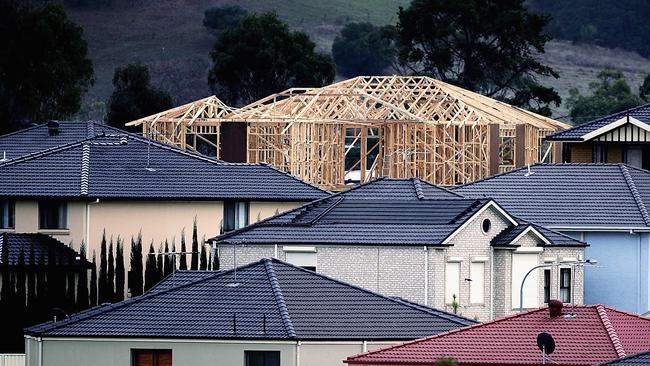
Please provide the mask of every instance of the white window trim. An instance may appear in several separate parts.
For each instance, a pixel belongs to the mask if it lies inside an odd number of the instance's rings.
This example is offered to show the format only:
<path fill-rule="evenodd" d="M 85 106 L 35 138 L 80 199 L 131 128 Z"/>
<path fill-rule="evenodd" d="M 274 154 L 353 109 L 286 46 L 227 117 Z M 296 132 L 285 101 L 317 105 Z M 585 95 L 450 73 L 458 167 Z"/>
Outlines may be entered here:
<path fill-rule="evenodd" d="M 284 252 L 310 252 L 314 253 L 318 251 L 317 250 L 315 246 L 283 246 L 282 248 Z"/>
<path fill-rule="evenodd" d="M 583 141 L 587 141 L 624 125 L 629 123 L 646 131 L 650 131 L 650 127 L 646 124 L 633 117 L 629 117 L 629 122 L 627 116 L 620 119 L 610 123 L 600 128 L 590 132 L 581 136 Z"/>
<path fill-rule="evenodd" d="M 472 261 L 470 264 L 470 279 L 472 280 L 470 283 L 470 295 L 469 293 L 470 301 L 469 299 L 470 305 L 485 305 L 485 261 Z M 472 269 L 472 264 L 481 264 L 483 268 L 482 275 L 481 273 L 482 281 L 482 285 L 478 288 L 482 287 L 481 292 L 482 296 L 480 296 L 481 302 L 472 301 L 472 297 L 473 289 L 477 288 L 474 281 L 475 278 Z"/>

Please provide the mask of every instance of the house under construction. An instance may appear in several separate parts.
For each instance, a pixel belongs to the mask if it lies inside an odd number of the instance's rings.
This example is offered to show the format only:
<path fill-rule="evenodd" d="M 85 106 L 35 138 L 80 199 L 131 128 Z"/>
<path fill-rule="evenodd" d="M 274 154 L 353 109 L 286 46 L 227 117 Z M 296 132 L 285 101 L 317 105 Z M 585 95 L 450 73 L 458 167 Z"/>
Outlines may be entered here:
<path fill-rule="evenodd" d="M 220 159 L 234 162 L 269 163 L 304 180 L 328 189 L 343 189 L 348 182 L 363 182 L 382 176 L 399 178 L 416 177 L 439 185 L 454 185 L 473 181 L 489 175 L 510 170 L 516 167 L 541 161 L 548 162 L 561 155 L 557 146 L 553 148 L 543 140 L 546 135 L 567 128 L 565 124 L 428 77 L 377 76 L 373 77 L 358 77 L 319 88 L 293 88 L 267 97 L 241 108 L 231 108 L 213 96 L 128 123 L 129 126 L 141 126 L 145 136 L 184 148 L 211 154 Z"/>

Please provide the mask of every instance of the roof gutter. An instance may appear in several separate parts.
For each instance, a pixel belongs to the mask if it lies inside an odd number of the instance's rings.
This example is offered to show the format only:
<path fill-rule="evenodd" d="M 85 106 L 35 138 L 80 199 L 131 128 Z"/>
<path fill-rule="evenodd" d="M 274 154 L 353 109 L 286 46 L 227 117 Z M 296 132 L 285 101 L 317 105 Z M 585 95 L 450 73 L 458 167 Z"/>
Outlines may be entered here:
<path fill-rule="evenodd" d="M 631 226 L 627 227 L 625 226 L 621 227 L 611 226 L 559 226 L 545 225 L 546 228 L 558 231 L 603 231 L 626 232 L 634 231 L 645 232 L 650 232 L 650 227 L 638 226 Z"/>

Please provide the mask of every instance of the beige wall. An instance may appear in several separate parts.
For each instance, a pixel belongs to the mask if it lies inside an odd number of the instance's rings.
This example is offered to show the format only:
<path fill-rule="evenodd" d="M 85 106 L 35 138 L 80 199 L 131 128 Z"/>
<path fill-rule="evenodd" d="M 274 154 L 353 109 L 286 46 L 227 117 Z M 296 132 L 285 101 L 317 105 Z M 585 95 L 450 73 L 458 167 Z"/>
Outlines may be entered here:
<path fill-rule="evenodd" d="M 299 342 L 293 341 L 225 341 L 191 340 L 97 339 L 42 339 L 43 366 L 91 365 L 96 366 L 130 366 L 131 349 L 171 349 L 173 366 L 185 365 L 208 366 L 220 365 L 227 366 L 244 366 L 244 350 L 276 350 L 281 352 L 281 366 L 344 366 L 343 360 L 350 356 L 364 351 L 364 341 L 340 341 L 328 342 L 306 341 Z M 39 341 L 32 338 L 26 338 L 26 366 L 39 366 Z M 399 341 L 371 342 L 365 342 L 365 350 L 371 350 L 399 343 Z"/>
<path fill-rule="evenodd" d="M 17 201 L 15 205 L 15 232 L 24 233 L 41 232 L 52 236 L 78 250 L 82 242 L 90 242 L 88 256 L 91 257 L 94 249 L 99 256 L 99 247 L 104 229 L 108 239 L 120 237 L 125 239 L 125 260 L 129 255 L 130 238 L 141 232 L 146 251 L 152 239 L 156 248 L 163 240 L 176 241 L 177 249 L 180 249 L 180 239 L 183 228 L 188 248 L 190 244 L 194 219 L 196 216 L 199 241 L 219 234 L 223 219 L 223 203 L 219 201 L 101 201 L 97 202 L 88 202 L 74 201 L 68 203 L 68 230 L 38 230 L 38 201 Z M 303 204 L 303 202 L 250 202 L 250 223 L 272 216 L 277 212 L 283 212 Z"/>

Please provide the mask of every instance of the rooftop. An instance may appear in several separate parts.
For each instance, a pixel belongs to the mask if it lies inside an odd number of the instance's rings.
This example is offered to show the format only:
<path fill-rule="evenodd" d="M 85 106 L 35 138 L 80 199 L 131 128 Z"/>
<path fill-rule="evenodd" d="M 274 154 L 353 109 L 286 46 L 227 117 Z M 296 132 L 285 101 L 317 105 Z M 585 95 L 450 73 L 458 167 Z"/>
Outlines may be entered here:
<path fill-rule="evenodd" d="M 635 354 L 619 359 L 613 361 L 600 364 L 602 366 L 606 365 L 627 366 L 645 366 L 650 365 L 650 350 L 648 351 Z"/>
<path fill-rule="evenodd" d="M 382 178 L 314 202 L 235 231 L 216 237 L 214 241 L 226 243 L 288 244 L 307 243 L 313 244 L 396 245 L 444 245 L 446 240 L 472 216 L 487 206 L 495 205 L 493 201 L 487 198 L 465 198 L 455 193 L 415 179 L 408 179 Z M 585 246 L 585 243 L 537 226 L 537 232 L 546 237 L 549 245 Z M 507 237 L 513 239 L 517 236 L 504 236 L 498 238 L 494 245 L 508 245 Z M 510 218 L 523 229 L 532 224 Z"/>
<path fill-rule="evenodd" d="M 74 266 L 88 266 L 92 265 L 84 258 L 81 258 L 79 254 L 71 248 L 63 243 L 47 235 L 35 233 L 6 233 L 0 233 L 0 253 L 7 249 L 7 262 L 10 267 L 20 264 L 20 256 L 22 252 L 25 265 L 36 265 L 43 264 L 48 265 L 51 255 L 55 260 L 58 265 L 67 266 L 71 264 Z M 0 265 L 4 264 L 2 255 L 0 255 Z M 34 257 L 32 263 L 32 254 Z"/>
<path fill-rule="evenodd" d="M 563 365 L 590 365 L 620 358 L 650 349 L 650 319 L 621 311 L 601 305 L 576 305 L 574 310 L 568 306 L 563 309 L 564 315 L 552 318 L 549 314 L 548 307 L 544 307 L 409 342 L 349 357 L 346 362 L 350 364 L 430 365 L 440 358 L 447 357 L 453 358 L 461 365 L 541 365 L 541 353 L 536 344 L 537 335 L 542 332 L 550 333 L 554 337 L 556 344 L 555 352 L 551 354 L 552 363 Z M 576 316 L 564 316 L 572 313 Z"/>
<path fill-rule="evenodd" d="M 593 131 L 600 135 L 597 131 L 607 132 L 609 126 L 616 128 L 613 123 L 627 117 L 633 118 L 643 130 L 650 130 L 650 104 L 646 104 L 641 106 L 633 108 L 606 116 L 597 119 L 547 136 L 545 140 L 554 141 L 584 141 L 589 140 Z"/>
<path fill-rule="evenodd" d="M 454 188 L 454 192 L 470 197 L 479 198 L 490 197 L 515 216 L 550 228 L 587 227 L 644 228 L 650 226 L 650 217 L 647 206 L 650 202 L 650 172 L 624 164 L 536 164 L 531 166 L 531 175 L 525 167 Z"/>
<path fill-rule="evenodd" d="M 428 307 L 381 295 L 275 259 L 263 259 L 238 268 L 235 275 L 234 270 L 213 272 L 179 271 L 145 294 L 119 303 L 101 306 L 79 313 L 64 321 L 44 323 L 27 329 L 26 334 L 44 337 L 118 337 L 293 340 L 298 339 L 325 340 L 386 340 L 411 339 L 476 323 L 471 320 Z"/>
<path fill-rule="evenodd" d="M 226 163 L 143 138 L 139 136 L 95 123 L 61 122 L 59 135 L 48 136 L 47 126 L 42 125 L 0 137 L 0 149 L 7 148 L 6 161 L 0 163 L 0 179 L 3 183 L 0 195 L 15 197 L 34 197 L 162 199 L 220 200 L 227 199 L 280 201 L 310 201 L 328 196 L 327 192 L 267 165 L 260 164 Z M 25 141 L 33 141 L 33 144 L 20 145 Z"/>

